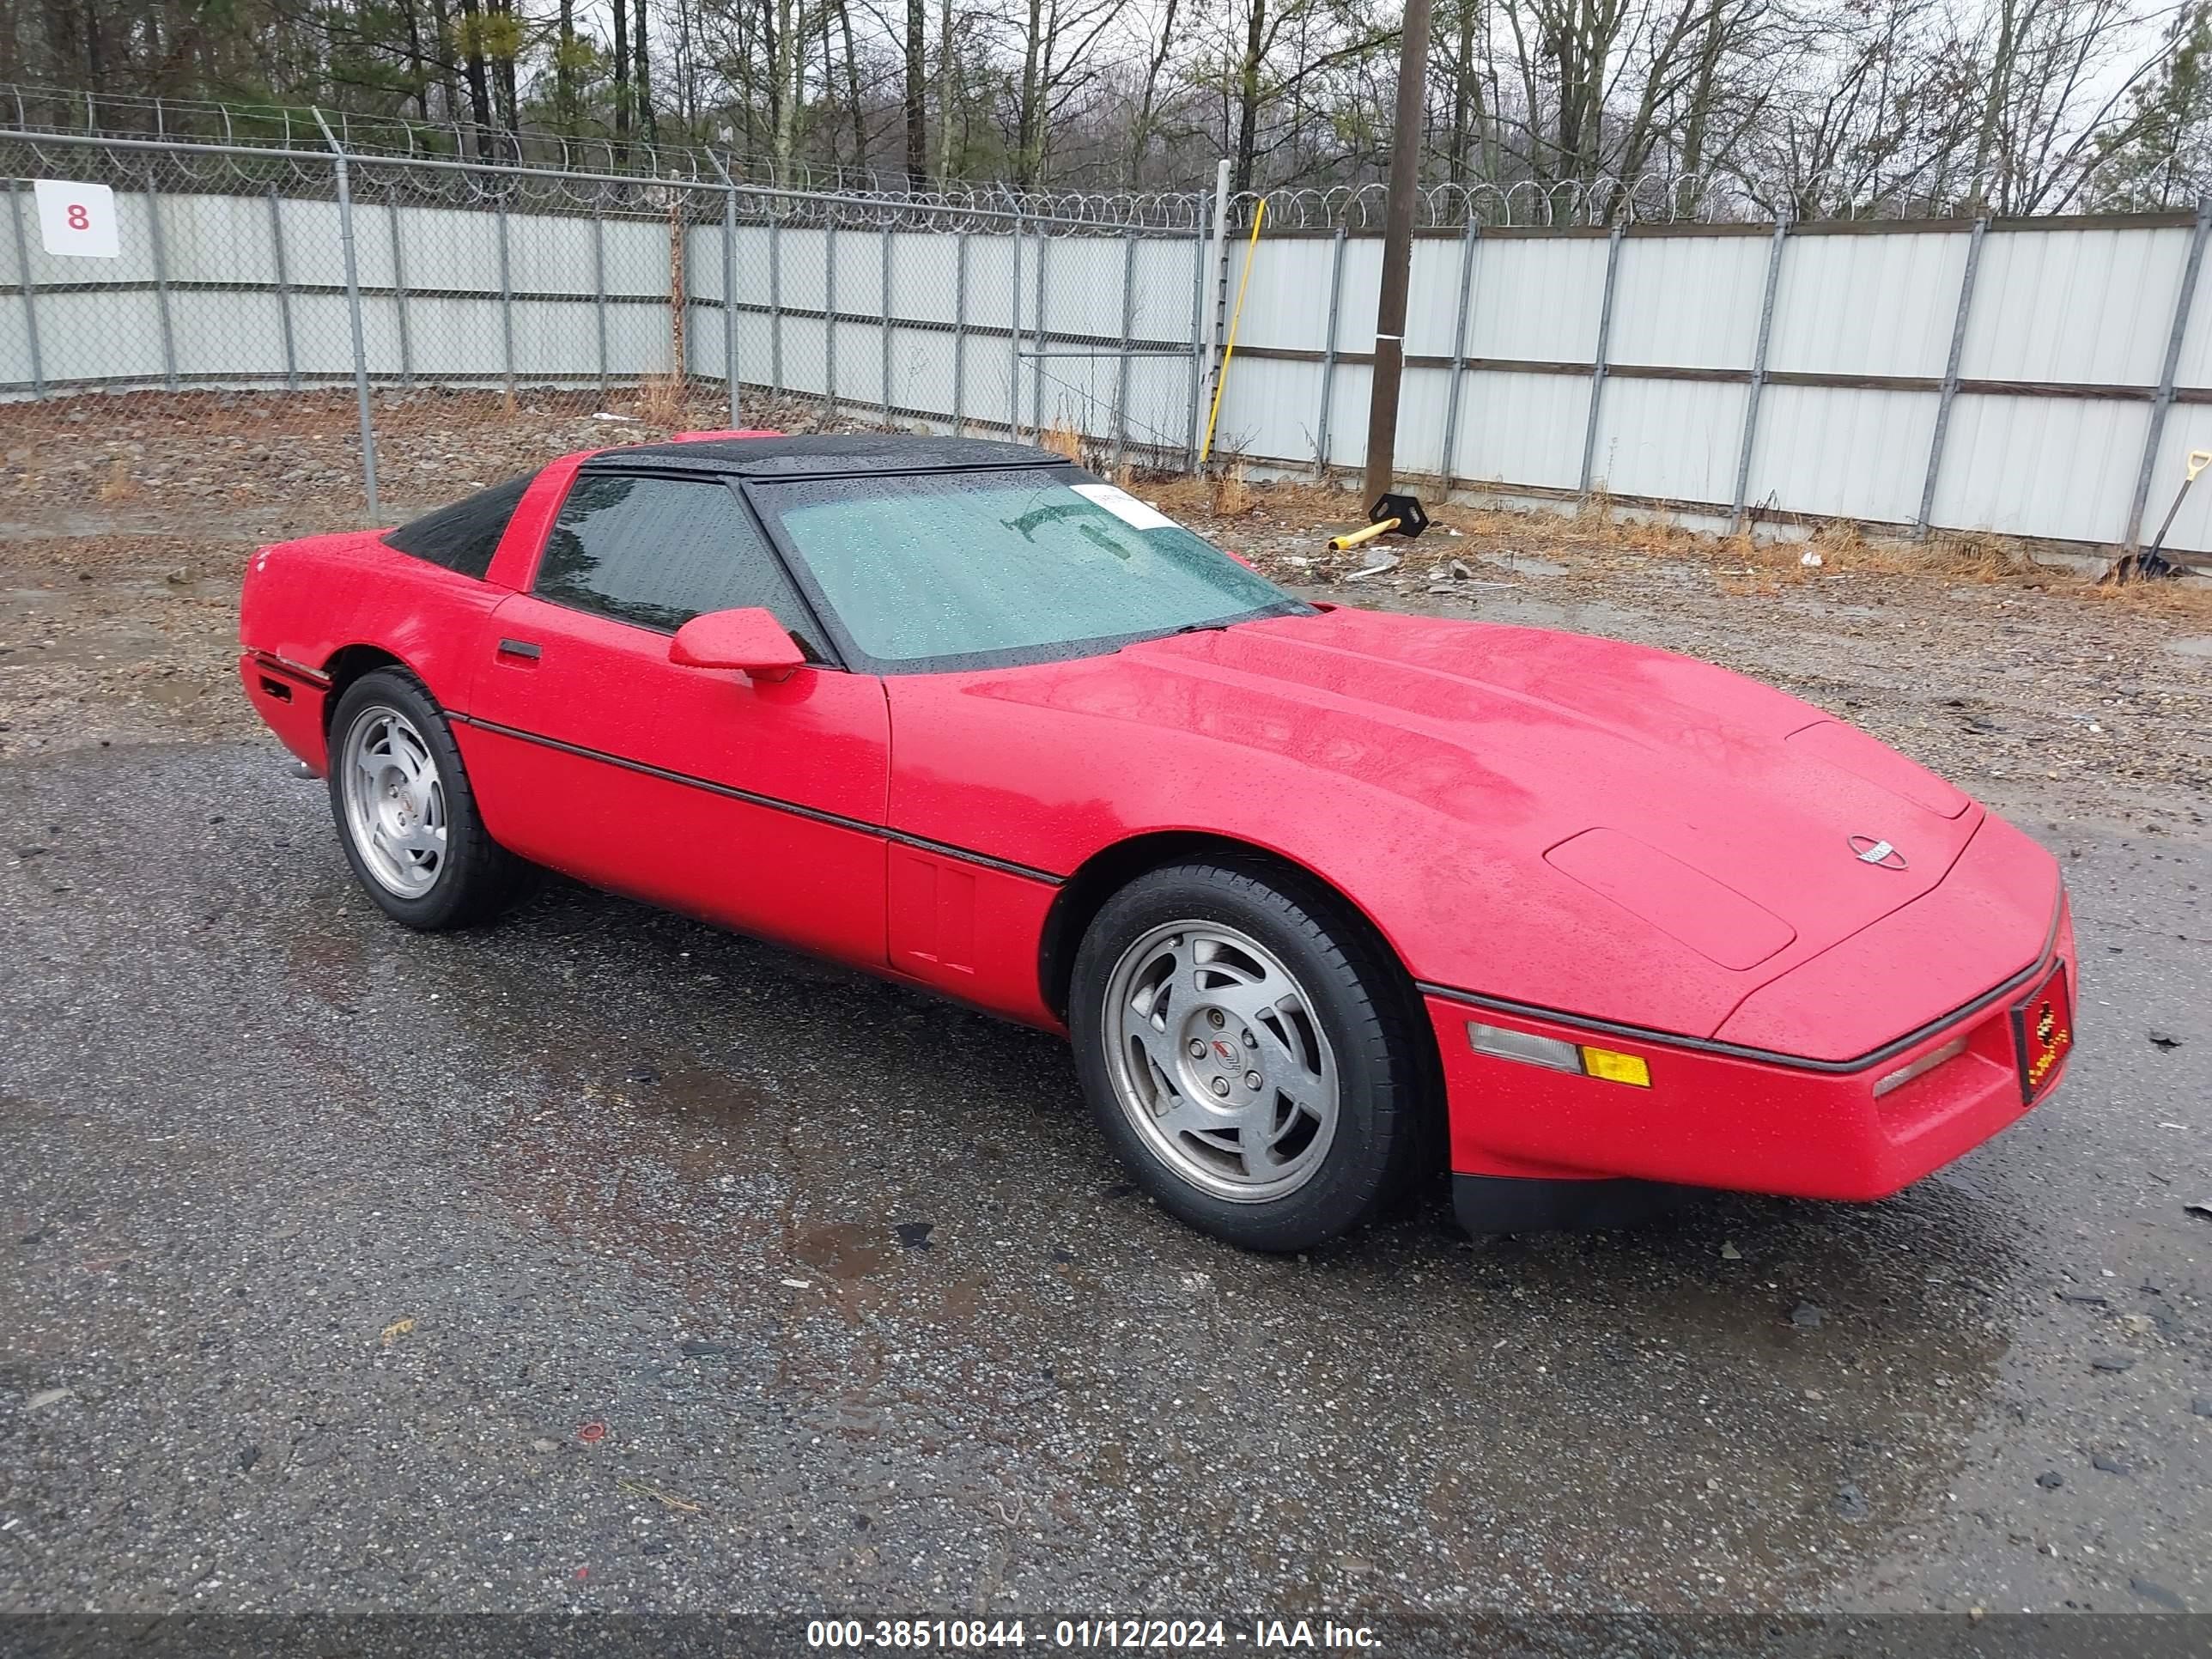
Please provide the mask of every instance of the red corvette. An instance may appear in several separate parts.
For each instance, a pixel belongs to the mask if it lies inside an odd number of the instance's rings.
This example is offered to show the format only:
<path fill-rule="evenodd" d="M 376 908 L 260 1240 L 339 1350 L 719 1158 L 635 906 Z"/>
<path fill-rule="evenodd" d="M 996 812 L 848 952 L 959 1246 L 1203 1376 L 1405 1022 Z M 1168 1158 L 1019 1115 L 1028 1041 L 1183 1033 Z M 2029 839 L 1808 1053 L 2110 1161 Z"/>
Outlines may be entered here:
<path fill-rule="evenodd" d="M 489 916 L 533 864 L 1070 1034 L 1097 1120 L 1142 1184 L 1173 1213 L 1242 1246 L 1298 1249 L 1342 1231 L 1448 1158 L 1463 1224 L 1483 1232 L 1605 1218 L 1682 1186 L 1864 1200 L 1892 1194 L 1993 1135 L 2051 1091 L 2071 1050 L 2075 954 L 2063 884 L 2049 854 L 1952 786 L 1821 710 L 1700 661 L 1596 637 L 1307 605 L 1121 491 L 1038 449 L 973 441 L 727 434 L 567 458 L 392 531 L 313 538 L 260 550 L 244 586 L 241 676 L 258 711 L 328 787 L 341 845 L 369 896 L 409 927 L 446 928 Z"/>

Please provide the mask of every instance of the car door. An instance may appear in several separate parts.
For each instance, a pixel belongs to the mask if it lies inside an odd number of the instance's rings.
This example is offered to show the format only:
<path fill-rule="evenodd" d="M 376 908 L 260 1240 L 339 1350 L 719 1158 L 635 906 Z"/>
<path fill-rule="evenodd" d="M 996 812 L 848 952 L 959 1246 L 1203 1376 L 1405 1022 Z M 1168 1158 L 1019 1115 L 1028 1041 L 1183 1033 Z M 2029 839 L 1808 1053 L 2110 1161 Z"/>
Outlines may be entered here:
<path fill-rule="evenodd" d="M 490 832 L 517 853 L 586 881 L 866 966 L 884 963 L 888 717 L 881 681 L 832 662 L 823 633 L 737 491 L 724 482 L 586 469 L 570 484 L 526 591 L 503 600 L 488 618 L 461 731 L 470 771 Z M 675 629 L 696 613 L 758 605 L 774 611 L 807 652 L 811 663 L 781 681 L 673 665 L 667 655 Z"/>

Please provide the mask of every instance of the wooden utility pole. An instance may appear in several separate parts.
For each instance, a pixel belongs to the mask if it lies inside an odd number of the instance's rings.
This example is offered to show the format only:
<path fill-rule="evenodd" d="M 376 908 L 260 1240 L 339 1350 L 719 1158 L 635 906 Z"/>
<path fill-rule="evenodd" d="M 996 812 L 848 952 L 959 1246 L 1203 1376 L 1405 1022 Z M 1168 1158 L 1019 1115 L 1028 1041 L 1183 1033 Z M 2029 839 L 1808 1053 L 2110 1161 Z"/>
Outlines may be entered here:
<path fill-rule="evenodd" d="M 1425 106 L 1425 79 L 1432 18 L 1431 0 L 1407 0 L 1405 13 L 1375 340 L 1364 500 L 1369 505 L 1394 487 L 1395 431 L 1399 410 L 1414 204 Z"/>

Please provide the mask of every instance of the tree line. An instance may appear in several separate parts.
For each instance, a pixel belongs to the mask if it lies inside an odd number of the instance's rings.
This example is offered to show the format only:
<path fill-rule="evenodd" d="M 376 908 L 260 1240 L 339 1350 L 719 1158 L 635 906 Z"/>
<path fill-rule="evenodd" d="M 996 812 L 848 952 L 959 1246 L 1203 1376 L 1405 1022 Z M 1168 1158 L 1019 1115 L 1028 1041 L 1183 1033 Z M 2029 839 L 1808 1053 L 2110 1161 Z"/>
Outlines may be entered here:
<path fill-rule="evenodd" d="M 724 145 L 760 177 L 860 167 L 889 187 L 991 179 L 1022 188 L 1199 188 L 1225 155 L 1238 191 L 1364 184 L 1384 173 L 1402 17 L 1383 0 L 0 0 L 0 80 L 128 98 L 307 106 L 436 125 L 471 153 L 497 154 L 502 137 L 534 132 L 599 140 L 618 154 L 652 143 Z M 1700 203 L 1801 217 L 1974 210 L 2013 215 L 2191 203 L 2212 181 L 2211 0 L 1437 0 L 1422 155 L 1424 181 L 1573 200 L 1595 219 L 1628 211 L 1628 179 L 1641 210 L 1694 211 Z"/>

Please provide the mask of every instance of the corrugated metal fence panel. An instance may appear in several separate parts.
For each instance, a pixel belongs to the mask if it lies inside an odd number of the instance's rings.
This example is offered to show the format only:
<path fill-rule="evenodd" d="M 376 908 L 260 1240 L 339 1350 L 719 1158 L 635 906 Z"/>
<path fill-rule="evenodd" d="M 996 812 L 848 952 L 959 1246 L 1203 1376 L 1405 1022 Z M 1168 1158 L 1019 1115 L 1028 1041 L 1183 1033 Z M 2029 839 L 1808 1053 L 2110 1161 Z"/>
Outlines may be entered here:
<path fill-rule="evenodd" d="M 1961 376 L 1968 380 L 2152 386 L 2160 377 L 2191 233 L 2183 228 L 1991 231 L 1985 235 L 1961 361 Z"/>
<path fill-rule="evenodd" d="M 1469 357 L 1589 363 L 1594 359 L 1608 250 L 1603 238 L 1576 237 L 1559 240 L 1496 237 L 1486 240 L 1479 251 L 1469 321 Z M 1374 289 L 1364 289 L 1366 314 L 1372 316 Z M 1346 305 L 1354 305 L 1353 292 L 1347 287 Z"/>
<path fill-rule="evenodd" d="M 2146 546 L 2155 535 L 2185 480 L 2187 457 L 2191 450 L 2212 450 L 2212 404 L 2178 404 L 2170 410 L 2154 461 L 2141 535 Z M 2212 551 L 2212 474 L 2206 474 L 2189 490 L 2163 545 L 2186 551 Z"/>
<path fill-rule="evenodd" d="M 836 231 L 836 308 L 843 317 L 875 318 L 884 312 L 882 263 L 886 233 L 872 228 L 847 228 Z"/>
<path fill-rule="evenodd" d="M 1727 505 L 1732 498 L 1741 445 L 1741 423 L 1747 387 L 1737 384 L 1618 377 L 1607 380 L 1602 394 L 1592 483 L 1603 489 L 1666 501 Z"/>
<path fill-rule="evenodd" d="M 1372 392 L 1372 370 L 1369 365 L 1339 363 L 1329 387 L 1328 465 L 1356 471 L 1363 467 L 1365 456 L 1365 435 Z M 1315 404 L 1318 410 L 1318 386 L 1316 382 Z"/>
<path fill-rule="evenodd" d="M 821 229 L 785 227 L 776 232 L 781 272 L 781 298 L 784 309 L 819 313 L 826 308 L 826 241 L 830 234 Z"/>
<path fill-rule="evenodd" d="M 1380 280 L 1381 246 L 1379 238 L 1346 238 L 1343 249 L 1336 346 L 1340 352 L 1368 352 L 1373 348 Z M 1334 255 L 1325 252 L 1318 284 L 1308 298 L 1308 305 L 1320 320 L 1310 329 L 1309 337 L 1317 345 L 1323 343 L 1328 307 L 1329 270 Z M 1315 239 L 1317 246 L 1328 249 L 1333 239 Z M 1331 433 L 1338 430 L 1337 418 L 1332 414 Z M 1364 415 L 1358 430 L 1364 432 Z"/>
<path fill-rule="evenodd" d="M 1788 240 L 1778 282 L 1769 353 L 1770 370 L 1856 376 L 1942 377 L 1945 369 L 1970 237 L 1964 232 L 1863 234 L 1792 234 Z"/>
<path fill-rule="evenodd" d="M 1127 250 L 1121 238 L 1103 236 L 1066 236 L 1047 239 L 1044 328 L 1048 334 L 1118 338 L 1121 334 Z"/>
<path fill-rule="evenodd" d="M 1006 348 L 1003 337 L 1015 313 L 1013 283 L 1017 256 L 1014 239 L 1009 235 L 971 235 L 969 240 L 967 313 L 970 325 L 999 330 L 998 347 L 1003 354 Z M 1024 236 L 1019 252 L 1019 266 L 1023 275 L 1022 317 L 1028 318 L 1034 281 L 1031 240 Z"/>
<path fill-rule="evenodd" d="M 1626 237 L 1620 252 L 1607 356 L 1616 363 L 1747 369 L 1753 360 L 1771 239 L 1740 235 Z"/>
<path fill-rule="evenodd" d="M 1243 310 L 1237 325 L 1237 348 L 1319 349 L 1325 328 L 1332 244 L 1323 238 L 1296 237 L 1261 243 L 1245 291 Z M 1243 246 L 1233 244 L 1230 252 L 1229 288 L 1230 311 L 1234 314 L 1238 287 L 1243 277 Z M 1372 289 L 1366 311 L 1371 336 L 1373 311 Z"/>
<path fill-rule="evenodd" d="M 2149 402 L 1964 394 L 1954 404 L 1944 462 L 1931 520 L 1942 527 L 2092 541 L 2111 541 L 2121 536 L 2138 471 L 2150 410 Z"/>
<path fill-rule="evenodd" d="M 1321 366 L 1315 362 L 1238 356 L 1233 361 L 1224 386 L 1213 444 L 1218 452 L 1306 464 L 1314 455 L 1320 397 Z M 1364 407 L 1353 429 L 1364 438 Z"/>
<path fill-rule="evenodd" d="M 958 238 L 937 233 L 899 230 L 890 234 L 893 289 L 900 318 L 909 322 L 933 322 L 950 326 L 955 322 L 958 289 L 957 264 L 959 256 Z"/>
<path fill-rule="evenodd" d="M 25 244 L 35 246 L 37 240 L 35 198 L 28 181 L 5 180 L 8 194 L 0 198 L 0 210 L 16 215 L 15 220 L 0 223 L 0 284 L 15 286 L 23 282 L 23 273 L 17 255 L 16 223 L 20 222 Z"/>
<path fill-rule="evenodd" d="M 732 326 L 741 380 L 835 399 L 857 419 L 878 410 L 1002 431 L 1018 389 L 1021 428 L 1058 418 L 1109 441 L 1121 402 L 1132 444 L 1172 456 L 1193 440 L 1191 306 L 1212 307 L 1214 270 L 1196 233 L 1083 234 L 977 218 L 965 238 L 965 307 L 959 307 L 962 237 L 951 229 L 741 226 L 734 235 L 735 309 L 724 306 L 723 195 L 701 193 L 684 242 L 687 372 L 709 382 L 728 373 Z M 1986 233 L 1932 518 L 1941 526 L 2110 543 L 2124 533 L 2191 233 L 2184 225 L 2067 223 Z M 34 294 L 0 293 L 0 385 L 28 392 L 28 310 L 36 309 L 44 379 L 53 387 L 198 384 L 343 383 L 353 370 L 337 208 L 325 194 L 282 198 L 199 190 L 160 198 L 165 311 L 145 193 L 118 193 L 121 258 L 61 259 L 39 248 L 33 202 L 20 191 Z M 368 369 L 379 380 L 494 386 L 516 378 L 577 386 L 670 368 L 670 219 L 665 205 L 607 216 L 392 204 L 378 194 L 358 204 L 355 223 Z M 1954 226 L 1796 231 L 1784 242 L 1747 501 L 1784 512 L 1909 524 L 1916 514 L 1970 236 Z M 1532 368 L 1470 369 L 1459 380 L 1451 475 L 1511 487 L 1572 489 L 1579 476 L 1595 348 L 1609 247 L 1604 235 L 1492 234 L 1474 242 L 1467 334 L 1456 338 L 1468 243 L 1457 234 L 1415 239 L 1397 453 L 1410 476 L 1437 470 L 1454 400 L 1449 357 Z M 1617 495 L 1725 507 L 1732 494 L 1771 236 L 1735 231 L 1624 238 L 1608 351 L 1613 365 L 1692 370 L 1681 380 L 1619 372 L 1604 383 L 1593 474 Z M 1262 240 L 1223 401 L 1217 450 L 1303 467 L 1314 464 L 1326 382 L 1331 465 L 1362 462 L 1371 371 L 1364 362 L 1319 362 L 1340 245 L 1326 234 Z M 1371 347 L 1381 238 L 1362 234 L 1341 243 L 1336 349 L 1364 356 Z M 2192 445 L 2212 447 L 2212 405 L 2177 402 L 2155 456 L 2144 531 L 2154 531 Z M 2212 298 L 2194 309 L 2176 372 L 2181 389 L 2212 388 Z M 2175 548 L 2212 548 L 2212 489 L 2176 523 Z M 2089 398 L 1972 391 L 1976 383 L 2097 390 Z M 12 233 L 0 227 L 0 280 L 20 277 Z M 1229 243 L 1232 301 L 1246 247 Z M 501 220 L 512 305 L 501 308 Z M 1804 386 L 1807 374 L 1868 383 Z M 1125 294 L 1133 349 L 1121 350 Z"/>
<path fill-rule="evenodd" d="M 1464 239 L 1433 237 L 1417 238 L 1413 243 L 1403 349 L 1408 356 L 1430 356 L 1448 357 L 1454 355 L 1458 301 L 1466 252 Z M 1304 306 L 1310 315 L 1317 298 L 1325 315 L 1329 241 L 1317 240 L 1313 245 L 1324 260 L 1315 285 L 1304 296 Z M 1374 301 L 1370 297 L 1364 308 L 1369 325 L 1362 349 L 1372 344 Z M 1434 453 L 1408 446 L 1401 431 L 1400 445 L 1408 454 Z M 1310 345 L 1316 331 L 1309 323 L 1304 344 Z"/>
<path fill-rule="evenodd" d="M 161 199 L 167 277 L 172 283 L 237 285 L 271 285 L 276 276 L 270 202 L 267 198 L 165 194 Z M 318 250 L 288 231 L 288 276 L 298 283 L 343 283 L 342 262 L 333 261 L 331 270 L 319 269 Z M 318 204 L 294 204 L 293 218 L 304 217 Z M 331 220 L 335 244 L 335 209 Z"/>
<path fill-rule="evenodd" d="M 1479 481 L 1563 489 L 1573 489 L 1578 482 L 1582 445 L 1587 415 L 1589 380 L 1569 374 L 1483 371 L 1468 374 L 1463 391 L 1453 469 L 1454 476 Z M 1333 428 L 1333 449 L 1355 460 L 1364 449 L 1364 420 L 1340 419 Z M 1364 412 L 1365 378 L 1363 374 L 1360 416 Z"/>
<path fill-rule="evenodd" d="M 666 223 L 654 219 L 610 218 L 604 222 L 604 258 L 605 290 L 611 295 L 650 296 L 665 299 L 669 292 L 669 244 Z M 588 292 L 592 283 L 589 251 L 584 252 L 580 287 Z M 492 272 L 493 283 L 496 282 L 496 255 L 494 250 L 477 268 Z M 510 217 L 510 247 L 514 241 L 514 219 Z"/>
<path fill-rule="evenodd" d="M 1200 246 L 1195 235 L 1176 238 L 1140 237 L 1136 253 L 1133 333 L 1137 338 L 1153 342 L 1185 343 L 1190 338 L 1191 307 L 1198 277 Z"/>
<path fill-rule="evenodd" d="M 1433 475 L 1441 471 L 1443 435 L 1450 374 L 1447 368 L 1407 368 L 1402 374 L 1395 450 L 1398 471 L 1406 475 Z M 1309 434 L 1302 453 L 1312 454 L 1315 414 L 1307 413 L 1305 421 Z M 1305 408 L 1310 412 L 1317 409 L 1317 397 L 1310 397 Z M 1364 420 L 1357 423 L 1353 430 L 1364 434 Z M 1317 373 L 1312 380 L 1317 394 L 1319 380 Z"/>
<path fill-rule="evenodd" d="M 1747 494 L 1748 506 L 1891 524 L 1911 524 L 1917 514 L 1938 400 L 1934 392 L 1778 385 L 1764 390 Z"/>
<path fill-rule="evenodd" d="M 561 295 L 588 299 L 593 292 L 593 238 L 591 221 L 551 216 L 511 214 L 507 221 L 510 290 L 516 295 Z M 719 231 L 711 253 L 696 231 L 687 236 L 684 273 L 687 289 L 696 294 L 706 283 L 720 284 Z M 658 262 L 664 271 L 657 291 L 664 295 L 670 291 L 666 273 L 668 247 L 666 226 L 650 226 L 657 239 Z M 495 253 L 490 287 L 497 286 L 496 257 Z M 336 246 L 335 227 L 330 245 Z"/>
<path fill-rule="evenodd" d="M 404 240 L 409 284 L 413 290 L 434 292 L 498 292 L 498 227 L 496 216 L 489 211 L 414 206 L 405 210 Z M 287 258 L 298 246 L 305 258 L 304 235 L 295 236 L 287 225 Z M 611 222 L 607 229 L 610 248 L 610 284 L 614 283 L 612 248 L 620 226 Z"/>
<path fill-rule="evenodd" d="M 2212 388 L 2212 258 L 2207 258 L 2200 269 L 2180 353 L 2177 361 L 2176 386 L 2189 388 Z"/>

